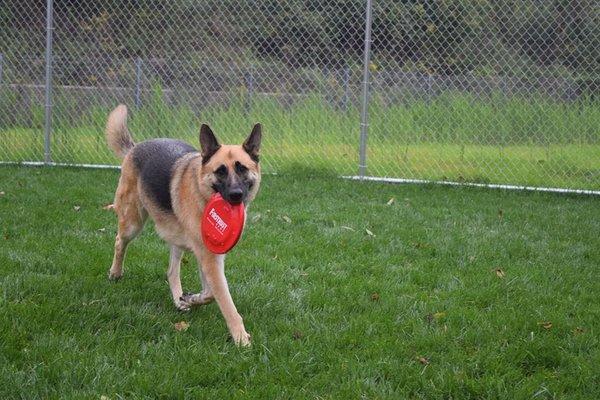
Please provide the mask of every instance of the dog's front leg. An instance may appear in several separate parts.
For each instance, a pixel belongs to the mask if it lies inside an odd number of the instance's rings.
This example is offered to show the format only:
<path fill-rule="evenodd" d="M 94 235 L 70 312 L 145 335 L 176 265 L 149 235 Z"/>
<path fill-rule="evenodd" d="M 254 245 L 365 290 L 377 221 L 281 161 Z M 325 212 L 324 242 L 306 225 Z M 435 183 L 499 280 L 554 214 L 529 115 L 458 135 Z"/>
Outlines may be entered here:
<path fill-rule="evenodd" d="M 180 277 L 181 260 L 184 253 L 183 249 L 175 245 L 171 245 L 170 249 L 169 268 L 167 274 L 168 280 L 174 303 L 178 310 L 183 311 L 188 311 L 190 308 L 190 304 L 183 296 L 183 294 Z"/>
<path fill-rule="evenodd" d="M 224 255 L 216 255 L 206 250 L 203 251 L 199 250 L 195 252 L 199 262 L 199 267 L 201 268 L 207 283 L 224 317 L 230 333 L 236 344 L 244 346 L 250 345 L 250 335 L 246 332 L 243 321 L 234 304 L 230 294 L 224 271 Z"/>

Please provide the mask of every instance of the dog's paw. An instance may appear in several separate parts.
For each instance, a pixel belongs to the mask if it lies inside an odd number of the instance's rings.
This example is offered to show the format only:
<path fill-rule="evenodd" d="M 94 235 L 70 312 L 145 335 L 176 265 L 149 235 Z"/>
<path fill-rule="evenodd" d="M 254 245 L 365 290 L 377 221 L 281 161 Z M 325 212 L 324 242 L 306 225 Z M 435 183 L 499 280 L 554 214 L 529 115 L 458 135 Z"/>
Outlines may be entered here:
<path fill-rule="evenodd" d="M 117 272 L 112 270 L 109 270 L 108 277 L 109 280 L 112 281 L 117 281 L 122 278 L 123 274 L 122 271 Z"/>
<path fill-rule="evenodd" d="M 184 293 L 182 297 L 183 300 L 191 305 L 203 305 L 211 303 L 214 299 L 213 295 L 209 293 L 204 292 L 194 294 L 190 293 Z"/>
<path fill-rule="evenodd" d="M 178 311 L 185 312 L 190 311 L 191 305 L 190 303 L 185 300 L 184 296 L 181 296 L 175 303 L 175 307 L 176 307 Z"/>
<path fill-rule="evenodd" d="M 247 347 L 251 346 L 251 335 L 245 331 L 241 331 L 233 336 L 234 343 L 238 346 L 243 347 Z"/>

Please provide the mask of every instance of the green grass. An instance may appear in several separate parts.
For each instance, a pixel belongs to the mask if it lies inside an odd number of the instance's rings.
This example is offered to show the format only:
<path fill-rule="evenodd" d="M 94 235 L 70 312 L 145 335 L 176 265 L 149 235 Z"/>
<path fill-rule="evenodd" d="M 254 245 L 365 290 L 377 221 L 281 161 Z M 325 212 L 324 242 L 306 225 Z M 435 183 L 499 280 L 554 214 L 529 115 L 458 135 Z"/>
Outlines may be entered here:
<path fill-rule="evenodd" d="M 299 175 L 265 176 L 261 192 L 249 211 L 249 224 L 242 240 L 227 258 L 226 269 L 233 297 L 254 340 L 251 349 L 237 349 L 228 339 L 227 329 L 216 304 L 199 307 L 184 315 L 174 310 L 165 276 L 169 250 L 149 226 L 130 247 L 123 280 L 113 284 L 107 280 L 116 222 L 114 214 L 101 208 L 112 200 L 118 171 L 2 167 L 0 175 L 0 267 L 0 398 L 207 398 L 526 399 L 599 399 L 600 223 L 597 198 L 421 185 L 388 185 L 347 181 L 298 170 Z M 199 290 L 195 261 L 187 254 L 183 270 L 184 290 Z M 188 321 L 190 329 L 180 333 L 173 328 L 175 322 Z"/>
<path fill-rule="evenodd" d="M 487 101 L 465 94 L 445 93 L 428 102 L 421 99 L 406 99 L 406 105 L 389 105 L 375 92 L 370 108 L 370 125 L 367 156 L 367 174 L 377 176 L 529 185 L 600 190 L 600 102 L 587 99 L 568 103 L 541 97 L 522 98 L 493 95 Z M 264 124 L 264 164 L 266 172 L 276 172 L 307 164 L 339 174 L 354 175 L 358 170 L 359 126 L 359 109 L 344 111 L 325 105 L 321 97 L 314 95 L 286 106 L 269 99 L 255 99 L 250 112 L 245 111 L 244 94 L 231 96 L 228 106 L 212 106 L 194 110 L 184 105 L 173 107 L 165 104 L 161 90 L 157 87 L 140 110 L 132 110 L 130 125 L 136 140 L 159 137 L 177 137 L 196 145 L 200 121 L 209 122 L 223 142 L 239 143 L 245 138 L 254 122 L 259 121 Z M 115 164 L 116 160 L 105 144 L 103 130 L 109 108 L 93 107 L 86 112 L 81 112 L 81 105 L 64 95 L 58 95 L 54 113 L 52 147 L 53 160 L 57 162 Z M 0 129 L 0 158 L 4 161 L 43 160 L 43 113 L 33 111 L 31 117 L 17 111 L 13 122 Z"/>

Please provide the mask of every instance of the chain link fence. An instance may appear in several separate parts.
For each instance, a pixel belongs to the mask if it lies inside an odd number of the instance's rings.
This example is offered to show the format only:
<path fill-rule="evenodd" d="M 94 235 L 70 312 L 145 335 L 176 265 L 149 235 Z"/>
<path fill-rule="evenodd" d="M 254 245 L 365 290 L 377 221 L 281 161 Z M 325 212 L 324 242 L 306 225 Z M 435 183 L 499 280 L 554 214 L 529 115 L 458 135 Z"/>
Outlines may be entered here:
<path fill-rule="evenodd" d="M 136 141 L 157 137 L 177 137 L 196 145 L 200 122 L 208 122 L 223 142 L 240 143 L 257 120 L 264 125 L 263 161 L 266 172 L 284 172 L 288 170 L 327 171 L 335 174 L 587 189 L 600 189 L 600 6 L 597 1 L 483 0 L 375 0 L 265 1 L 243 0 L 167 1 L 7 0 L 0 9 L 0 160 L 10 162 L 33 161 L 84 164 L 119 164 L 104 142 L 103 131 L 106 115 L 117 103 L 126 103 L 131 110 L 130 125 Z"/>

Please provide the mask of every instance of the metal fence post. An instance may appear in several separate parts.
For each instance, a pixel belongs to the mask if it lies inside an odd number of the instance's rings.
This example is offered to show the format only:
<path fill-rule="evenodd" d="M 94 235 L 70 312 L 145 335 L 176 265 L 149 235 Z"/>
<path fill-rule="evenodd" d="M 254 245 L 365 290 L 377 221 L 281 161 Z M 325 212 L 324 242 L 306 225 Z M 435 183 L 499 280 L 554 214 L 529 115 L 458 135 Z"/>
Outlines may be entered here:
<path fill-rule="evenodd" d="M 253 66 L 251 65 L 249 69 L 246 73 L 245 80 L 247 94 L 246 92 L 246 98 L 244 104 L 244 110 L 246 114 L 249 114 L 252 108 L 253 97 L 254 87 L 254 81 Z"/>
<path fill-rule="evenodd" d="M 369 72 L 370 60 L 371 38 L 372 1 L 373 0 L 366 0 L 365 38 L 364 49 L 363 82 L 362 106 L 360 128 L 359 163 L 359 176 L 364 178 L 366 170 L 366 149 L 367 145 L 368 123 L 369 87 Z"/>
<path fill-rule="evenodd" d="M 0 53 L 0 86 L 2 85 L 3 71 L 3 55 L 4 54 Z"/>
<path fill-rule="evenodd" d="M 47 0 L 46 31 L 46 58 L 45 81 L 45 113 L 44 136 L 44 159 L 45 163 L 51 163 L 51 150 L 52 110 L 52 63 L 53 31 L 53 0 Z"/>
<path fill-rule="evenodd" d="M 432 89 L 433 91 L 433 77 L 432 73 L 428 72 L 427 75 L 427 104 L 430 104 L 433 96 Z"/>
<path fill-rule="evenodd" d="M 348 111 L 349 93 L 350 74 L 350 70 L 349 66 L 345 66 L 343 72 L 343 88 L 342 107 L 344 111 Z"/>
<path fill-rule="evenodd" d="M 136 68 L 135 87 L 135 105 L 136 109 L 139 109 L 141 105 L 141 90 L 142 68 L 142 61 L 141 57 L 137 57 L 135 63 Z"/>

